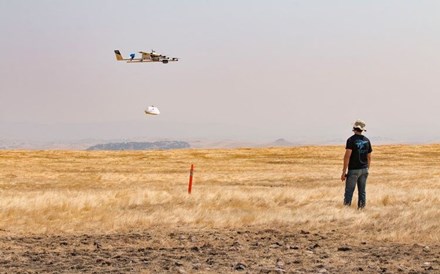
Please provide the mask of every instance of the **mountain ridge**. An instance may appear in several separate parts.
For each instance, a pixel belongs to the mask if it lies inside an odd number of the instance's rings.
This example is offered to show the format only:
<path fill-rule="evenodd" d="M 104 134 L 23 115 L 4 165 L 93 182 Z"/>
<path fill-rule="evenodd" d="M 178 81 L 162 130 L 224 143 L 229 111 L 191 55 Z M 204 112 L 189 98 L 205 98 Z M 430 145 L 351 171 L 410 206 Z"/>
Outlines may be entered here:
<path fill-rule="evenodd" d="M 118 150 L 159 150 L 180 149 L 189 148 L 191 147 L 189 143 L 182 141 L 159 141 L 155 142 L 128 142 L 110 143 L 98 144 L 87 148 L 86 151 L 103 150 L 113 150 L 111 151 Z"/>

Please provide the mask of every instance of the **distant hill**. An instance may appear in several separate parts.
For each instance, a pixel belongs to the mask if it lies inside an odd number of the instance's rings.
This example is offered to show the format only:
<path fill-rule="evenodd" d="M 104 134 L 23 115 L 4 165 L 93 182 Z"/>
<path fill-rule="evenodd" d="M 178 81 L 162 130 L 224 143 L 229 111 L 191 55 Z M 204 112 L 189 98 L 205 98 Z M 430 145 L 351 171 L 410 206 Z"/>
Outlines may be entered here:
<path fill-rule="evenodd" d="M 290 147 L 300 145 L 297 143 L 293 143 L 286 140 L 282 138 L 276 140 L 275 141 L 270 143 L 266 143 L 259 146 L 266 147 Z"/>
<path fill-rule="evenodd" d="M 295 144 L 288 141 L 282 138 L 278 139 L 271 144 L 274 146 L 282 147 L 285 146 L 294 146 Z"/>
<path fill-rule="evenodd" d="M 186 142 L 182 141 L 159 141 L 155 142 L 130 142 L 112 143 L 100 144 L 89 147 L 87 150 L 162 150 L 177 149 L 190 148 L 190 144 Z"/>

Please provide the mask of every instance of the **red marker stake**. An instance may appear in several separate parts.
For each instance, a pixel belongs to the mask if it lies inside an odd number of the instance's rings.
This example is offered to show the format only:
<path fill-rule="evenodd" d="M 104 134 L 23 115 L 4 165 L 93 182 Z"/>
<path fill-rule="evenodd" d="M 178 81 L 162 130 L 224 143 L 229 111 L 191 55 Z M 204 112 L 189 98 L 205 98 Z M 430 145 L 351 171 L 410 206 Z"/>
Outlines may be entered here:
<path fill-rule="evenodd" d="M 188 194 L 191 194 L 192 186 L 193 176 L 194 166 L 195 165 L 191 164 L 190 174 L 189 181 L 188 190 Z"/>

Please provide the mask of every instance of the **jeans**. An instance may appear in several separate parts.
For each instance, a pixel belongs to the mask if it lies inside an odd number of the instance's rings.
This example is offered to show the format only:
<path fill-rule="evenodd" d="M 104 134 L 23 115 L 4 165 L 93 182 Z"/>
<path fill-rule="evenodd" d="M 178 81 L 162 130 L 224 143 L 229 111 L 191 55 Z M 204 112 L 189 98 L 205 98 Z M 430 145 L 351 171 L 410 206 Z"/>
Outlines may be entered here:
<path fill-rule="evenodd" d="M 350 206 L 352 201 L 354 191 L 357 183 L 358 189 L 358 208 L 364 208 L 366 204 L 366 183 L 368 175 L 368 167 L 363 169 L 349 170 L 346 179 L 346 184 L 344 198 L 344 205 Z"/>

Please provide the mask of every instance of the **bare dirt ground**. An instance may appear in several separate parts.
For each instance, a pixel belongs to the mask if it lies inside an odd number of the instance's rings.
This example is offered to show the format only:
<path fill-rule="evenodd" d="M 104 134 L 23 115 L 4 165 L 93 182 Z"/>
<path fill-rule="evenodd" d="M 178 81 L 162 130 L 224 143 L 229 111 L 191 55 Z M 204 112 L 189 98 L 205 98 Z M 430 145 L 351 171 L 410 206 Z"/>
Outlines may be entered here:
<path fill-rule="evenodd" d="M 271 229 L 250 227 L 236 230 L 224 229 L 190 230 L 178 228 L 172 230 L 156 228 L 148 231 L 117 234 L 95 235 L 74 235 L 52 236 L 48 235 L 20 237 L 16 236 L 0 236 L 0 273 L 233 273 L 237 272 L 248 273 L 440 273 L 440 245 L 407 244 L 394 242 L 362 241 L 345 232 L 336 230 L 320 231 L 307 231 L 290 229 L 286 227 Z"/>

